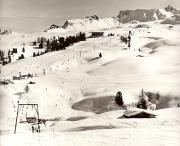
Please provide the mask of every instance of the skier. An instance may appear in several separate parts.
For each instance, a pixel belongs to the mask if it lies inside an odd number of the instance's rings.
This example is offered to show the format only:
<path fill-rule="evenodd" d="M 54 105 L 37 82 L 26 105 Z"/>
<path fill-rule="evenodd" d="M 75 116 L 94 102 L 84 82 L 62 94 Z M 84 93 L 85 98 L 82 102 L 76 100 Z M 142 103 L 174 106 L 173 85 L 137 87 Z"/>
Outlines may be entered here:
<path fill-rule="evenodd" d="M 32 128 L 32 133 L 34 133 L 34 129 L 35 130 L 33 125 Z"/>
<path fill-rule="evenodd" d="M 131 42 L 131 37 L 132 36 L 128 35 L 128 41 Z"/>
<path fill-rule="evenodd" d="M 44 68 L 43 70 L 43 75 L 47 74 L 46 73 L 46 70 Z"/>
<path fill-rule="evenodd" d="M 129 31 L 128 40 L 128 46 L 129 50 L 131 46 L 131 37 L 132 33 L 133 32 Z"/>
<path fill-rule="evenodd" d="M 131 45 L 131 44 L 132 43 L 128 42 L 128 47 L 130 51 Z"/>
<path fill-rule="evenodd" d="M 40 125 L 38 125 L 38 131 L 40 134 Z"/>

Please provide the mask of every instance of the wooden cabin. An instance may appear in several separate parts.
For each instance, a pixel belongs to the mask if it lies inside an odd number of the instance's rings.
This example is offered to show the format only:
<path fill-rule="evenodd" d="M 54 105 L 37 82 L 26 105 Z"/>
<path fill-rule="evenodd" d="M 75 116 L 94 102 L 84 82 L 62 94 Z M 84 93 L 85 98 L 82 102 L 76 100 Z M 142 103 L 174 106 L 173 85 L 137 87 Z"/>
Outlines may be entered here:
<path fill-rule="evenodd" d="M 104 32 L 91 32 L 91 36 L 89 37 L 93 38 L 100 37 L 104 35 Z"/>
<path fill-rule="evenodd" d="M 129 110 L 125 111 L 122 117 L 123 118 L 155 118 L 156 116 L 156 115 L 148 111 L 144 110 L 134 110 L 128 111 Z"/>

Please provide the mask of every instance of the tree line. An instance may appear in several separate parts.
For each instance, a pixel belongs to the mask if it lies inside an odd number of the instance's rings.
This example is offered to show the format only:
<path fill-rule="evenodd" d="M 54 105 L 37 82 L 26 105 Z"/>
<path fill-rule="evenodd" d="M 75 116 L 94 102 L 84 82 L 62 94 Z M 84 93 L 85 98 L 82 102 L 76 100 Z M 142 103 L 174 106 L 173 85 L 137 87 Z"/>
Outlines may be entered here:
<path fill-rule="evenodd" d="M 11 62 L 11 57 L 9 53 L 8 54 L 7 58 L 5 55 L 5 52 L 2 50 L 0 50 L 0 64 L 5 65 Z"/>
<path fill-rule="evenodd" d="M 37 53 L 33 52 L 33 57 L 39 56 L 49 52 L 64 50 L 66 49 L 66 47 L 73 45 L 75 43 L 82 41 L 86 41 L 86 37 L 85 33 L 80 32 L 80 33 L 77 34 L 72 36 L 67 36 L 66 38 L 64 37 L 59 37 L 59 35 L 56 39 L 55 35 L 51 40 L 43 37 L 39 38 L 37 38 L 37 41 L 33 42 L 33 44 L 34 46 L 38 44 L 39 45 L 39 49 L 45 48 L 45 51 L 40 53 L 39 52 Z"/>

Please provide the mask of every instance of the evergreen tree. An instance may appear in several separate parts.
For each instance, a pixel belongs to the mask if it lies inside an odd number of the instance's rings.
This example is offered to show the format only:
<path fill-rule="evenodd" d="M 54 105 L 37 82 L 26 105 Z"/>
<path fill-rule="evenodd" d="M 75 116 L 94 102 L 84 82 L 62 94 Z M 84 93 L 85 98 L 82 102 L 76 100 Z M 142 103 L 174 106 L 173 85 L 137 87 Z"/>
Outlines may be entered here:
<path fill-rule="evenodd" d="M 13 48 L 13 53 L 17 53 L 17 48 Z"/>
<path fill-rule="evenodd" d="M 42 49 L 43 48 L 43 44 L 42 41 L 39 45 L 39 48 Z"/>
<path fill-rule="evenodd" d="M 51 52 L 52 47 L 51 44 L 50 40 L 48 38 L 47 43 L 47 50 L 46 48 L 45 53 L 50 52 Z"/>
<path fill-rule="evenodd" d="M 37 43 L 40 43 L 41 42 L 41 38 L 39 36 L 37 39 Z"/>
<path fill-rule="evenodd" d="M 160 95 L 158 91 L 156 95 L 156 100 L 159 101 L 160 99 Z"/>
<path fill-rule="evenodd" d="M 11 51 L 9 49 L 8 52 L 8 57 L 10 55 Z"/>
<path fill-rule="evenodd" d="M 24 59 L 24 55 L 22 54 L 21 53 L 21 58 Z"/>
<path fill-rule="evenodd" d="M 11 57 L 12 56 L 8 55 L 8 62 L 11 63 Z"/>
<path fill-rule="evenodd" d="M 35 40 L 33 43 L 33 46 L 37 46 L 35 45 L 37 44 Z"/>
<path fill-rule="evenodd" d="M 146 109 L 147 109 L 147 108 L 148 104 L 147 106 L 148 99 L 145 98 L 149 98 L 145 95 L 144 89 L 142 89 L 140 94 L 139 99 L 137 106 L 137 108 Z"/>
<path fill-rule="evenodd" d="M 122 96 L 122 94 L 119 90 L 116 94 L 115 101 L 118 106 L 123 106 L 124 104 Z"/>
<path fill-rule="evenodd" d="M 5 62 L 4 53 L 1 49 L 0 51 L 0 60 L 1 60 L 3 65 L 5 65 Z"/>
<path fill-rule="evenodd" d="M 36 53 L 34 51 L 33 53 L 33 57 L 36 57 Z"/>
<path fill-rule="evenodd" d="M 23 46 L 22 50 L 23 54 L 25 52 L 25 48 Z"/>
<path fill-rule="evenodd" d="M 24 92 L 27 93 L 29 92 L 29 86 L 27 84 L 24 89 Z"/>
<path fill-rule="evenodd" d="M 138 107 L 136 108 L 147 109 L 147 101 L 143 98 L 141 98 L 138 103 L 137 106 Z"/>
<path fill-rule="evenodd" d="M 40 55 L 39 52 L 35 55 L 38 56 Z"/>
<path fill-rule="evenodd" d="M 22 53 L 20 57 L 19 55 L 19 59 L 24 59 L 24 55 Z"/>

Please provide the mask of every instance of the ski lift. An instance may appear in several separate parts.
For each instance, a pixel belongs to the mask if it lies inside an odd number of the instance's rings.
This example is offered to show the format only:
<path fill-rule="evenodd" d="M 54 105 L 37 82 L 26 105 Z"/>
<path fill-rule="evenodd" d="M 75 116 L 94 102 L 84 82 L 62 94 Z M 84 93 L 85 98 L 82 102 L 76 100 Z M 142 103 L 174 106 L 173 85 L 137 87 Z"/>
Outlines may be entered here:
<path fill-rule="evenodd" d="M 39 124 L 40 119 L 39 121 L 39 115 L 38 104 L 19 104 L 19 103 L 18 101 L 17 113 L 16 117 L 15 126 L 14 133 L 16 133 L 16 130 L 18 118 L 18 114 L 19 112 L 23 114 L 24 117 L 23 118 L 21 114 L 20 123 L 21 123 L 25 122 L 33 124 L 38 124 L 38 128 L 40 123 Z M 29 107 L 25 107 L 27 108 L 25 109 L 24 110 L 25 106 L 31 106 L 32 108 L 32 111 L 30 110 Z M 32 114 L 32 112 L 33 111 L 35 112 L 33 116 Z M 31 113 L 29 116 L 28 112 L 29 112 Z M 29 108 L 30 111 L 28 111 Z"/>

